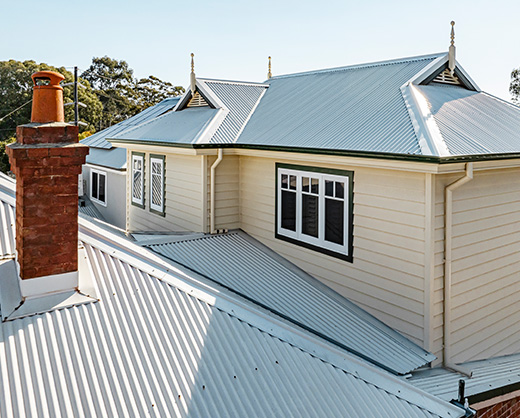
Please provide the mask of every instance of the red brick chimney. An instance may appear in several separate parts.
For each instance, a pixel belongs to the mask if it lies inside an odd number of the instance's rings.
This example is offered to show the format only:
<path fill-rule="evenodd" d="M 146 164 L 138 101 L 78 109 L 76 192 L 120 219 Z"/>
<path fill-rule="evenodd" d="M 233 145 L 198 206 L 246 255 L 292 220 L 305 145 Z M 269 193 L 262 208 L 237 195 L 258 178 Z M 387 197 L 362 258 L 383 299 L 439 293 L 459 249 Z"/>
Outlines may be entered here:
<path fill-rule="evenodd" d="M 16 241 L 17 259 L 20 269 L 20 276 L 22 280 L 44 277 L 62 275 L 67 283 L 77 283 L 78 257 L 78 179 L 89 148 L 78 143 L 78 127 L 64 123 L 63 100 L 63 90 L 59 83 L 65 78 L 61 74 L 49 71 L 42 71 L 31 75 L 34 83 L 31 123 L 17 127 L 17 141 L 7 147 L 11 168 L 16 176 Z"/>

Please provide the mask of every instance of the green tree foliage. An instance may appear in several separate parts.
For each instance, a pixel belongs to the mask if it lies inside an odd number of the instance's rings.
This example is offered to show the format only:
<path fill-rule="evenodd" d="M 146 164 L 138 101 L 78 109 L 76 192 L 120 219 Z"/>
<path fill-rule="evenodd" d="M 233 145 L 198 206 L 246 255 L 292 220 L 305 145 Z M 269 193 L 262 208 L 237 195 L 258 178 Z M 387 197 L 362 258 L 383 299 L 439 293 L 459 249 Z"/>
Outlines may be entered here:
<path fill-rule="evenodd" d="M 509 90 L 512 96 L 513 103 L 520 104 L 520 67 L 512 70 L 511 76 L 511 80 Z"/>
<path fill-rule="evenodd" d="M 82 77 L 90 82 L 103 105 L 103 115 L 98 128 L 103 129 L 128 118 L 155 104 L 168 97 L 176 96 L 184 92 L 183 88 L 161 80 L 153 76 L 139 80 L 133 77 L 133 71 L 126 61 L 113 59 L 106 56 L 104 57 L 94 57 L 91 66 L 82 73 Z"/>
<path fill-rule="evenodd" d="M 33 61 L 26 61 L 22 62 L 13 60 L 8 61 L 0 61 L 0 119 L 4 118 L 0 123 L 0 141 L 4 141 L 15 135 L 16 126 L 30 122 L 31 113 L 32 83 L 31 75 L 37 71 L 48 70 L 59 72 L 65 76 L 64 83 L 73 82 L 73 74 L 62 67 L 57 68 L 44 63 L 37 64 Z M 80 108 L 80 120 L 88 124 L 80 130 L 93 130 L 101 117 L 102 111 L 102 105 L 97 96 L 90 87 L 88 81 L 79 79 L 86 88 L 80 88 L 78 92 L 79 100 L 87 105 L 87 108 Z M 73 86 L 65 86 L 64 91 L 64 103 L 73 102 Z M 65 106 L 65 120 L 70 121 L 74 119 L 74 111 L 73 106 Z M 27 104 L 11 115 L 3 117 L 24 104 Z"/>
<path fill-rule="evenodd" d="M 0 140 L 0 171 L 6 173 L 10 170 L 10 166 L 8 157 L 5 151 L 5 147 L 9 144 L 15 141 L 15 135 L 4 140 Z"/>

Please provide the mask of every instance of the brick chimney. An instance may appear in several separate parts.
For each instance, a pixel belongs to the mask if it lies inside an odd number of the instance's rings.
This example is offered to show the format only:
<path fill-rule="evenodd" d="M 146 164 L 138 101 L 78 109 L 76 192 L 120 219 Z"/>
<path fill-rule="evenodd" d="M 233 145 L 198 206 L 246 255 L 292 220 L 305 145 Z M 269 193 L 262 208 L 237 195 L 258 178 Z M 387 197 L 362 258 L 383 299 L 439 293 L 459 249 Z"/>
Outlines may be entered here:
<path fill-rule="evenodd" d="M 16 246 L 22 292 L 31 279 L 47 277 L 52 280 L 37 280 L 45 288 L 50 288 L 54 291 L 70 290 L 77 288 L 78 274 L 78 176 L 81 172 L 89 148 L 78 143 L 78 127 L 64 122 L 63 99 L 63 90 L 59 83 L 65 78 L 61 74 L 49 71 L 42 71 L 31 75 L 34 83 L 31 123 L 17 127 L 17 141 L 7 147 L 11 168 L 16 176 Z"/>

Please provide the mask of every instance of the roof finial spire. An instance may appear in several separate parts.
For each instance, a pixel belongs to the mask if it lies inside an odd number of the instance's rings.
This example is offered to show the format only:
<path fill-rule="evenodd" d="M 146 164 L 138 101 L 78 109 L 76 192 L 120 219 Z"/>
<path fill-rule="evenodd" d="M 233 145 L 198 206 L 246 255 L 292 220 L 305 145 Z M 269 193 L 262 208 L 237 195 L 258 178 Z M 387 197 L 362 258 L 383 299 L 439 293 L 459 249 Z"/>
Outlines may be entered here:
<path fill-rule="evenodd" d="M 454 28 L 455 22 L 451 20 L 451 27 L 452 25 L 451 32 L 451 41 L 449 49 L 449 61 L 448 65 L 451 75 L 453 75 L 454 74 L 455 64 L 456 63 L 455 56 L 456 51 L 454 41 L 455 37 Z"/>
<path fill-rule="evenodd" d="M 193 95 L 195 94 L 196 86 L 196 79 L 194 69 L 194 53 L 191 53 L 191 67 L 190 82 L 190 86 L 192 94 Z"/>
<path fill-rule="evenodd" d="M 272 76 L 271 69 L 271 56 L 269 56 L 268 59 L 268 72 L 267 77 L 269 80 Z"/>

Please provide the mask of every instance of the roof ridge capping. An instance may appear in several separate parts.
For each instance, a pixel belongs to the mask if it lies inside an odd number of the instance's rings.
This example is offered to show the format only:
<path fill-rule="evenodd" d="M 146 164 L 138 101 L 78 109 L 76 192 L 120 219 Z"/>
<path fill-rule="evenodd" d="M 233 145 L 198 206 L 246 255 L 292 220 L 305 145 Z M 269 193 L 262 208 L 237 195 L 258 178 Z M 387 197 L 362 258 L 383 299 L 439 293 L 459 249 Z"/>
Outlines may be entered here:
<path fill-rule="evenodd" d="M 380 66 L 388 65 L 397 64 L 408 62 L 432 59 L 438 58 L 447 54 L 444 52 L 438 53 L 416 56 L 394 59 L 372 62 L 331 68 L 318 70 L 312 70 L 308 71 L 282 75 L 277 76 L 273 76 L 270 80 L 310 75 L 316 74 L 359 69 Z"/>

